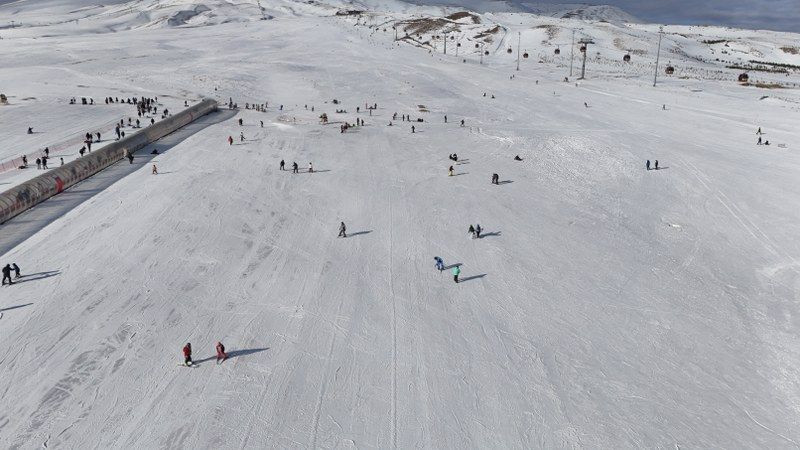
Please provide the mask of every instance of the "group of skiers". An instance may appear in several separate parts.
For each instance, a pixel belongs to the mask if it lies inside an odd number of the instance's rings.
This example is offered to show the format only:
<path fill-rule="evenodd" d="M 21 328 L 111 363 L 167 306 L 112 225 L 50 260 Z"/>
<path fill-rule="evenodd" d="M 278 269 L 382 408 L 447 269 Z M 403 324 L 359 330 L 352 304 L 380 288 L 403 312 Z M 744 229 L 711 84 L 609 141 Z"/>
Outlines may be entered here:
<path fill-rule="evenodd" d="M 297 163 L 298 162 L 293 162 L 292 165 L 292 173 L 297 174 L 299 173 L 299 167 Z M 281 171 L 285 171 L 285 161 L 282 159 L 279 164 L 279 170 Z M 307 173 L 314 173 L 314 170 L 313 165 L 310 161 L 308 165 Z"/>
<path fill-rule="evenodd" d="M 14 279 L 17 279 L 21 277 L 20 273 L 20 269 L 16 263 L 6 264 L 2 269 L 3 278 L 2 279 L 2 285 L 10 284 L 8 285 L 15 284 L 12 280 L 11 275 L 12 269 L 15 274 Z"/>
<path fill-rule="evenodd" d="M 659 170 L 659 162 L 660 161 L 656 160 L 654 162 L 654 170 Z M 646 162 L 646 170 L 651 170 L 651 163 L 649 159 Z"/>
<path fill-rule="evenodd" d="M 460 264 L 454 264 L 451 269 L 451 271 L 455 283 L 459 283 L 459 276 L 461 272 L 460 268 Z M 436 269 L 442 272 L 446 269 L 442 258 L 438 256 L 434 256 L 435 264 Z"/>
<path fill-rule="evenodd" d="M 216 354 L 216 361 L 218 364 L 225 361 L 228 357 L 223 344 L 218 341 L 215 346 Z M 191 366 L 194 364 L 192 358 L 192 350 L 191 343 L 187 343 L 182 349 L 184 357 L 184 364 L 187 366 Z"/>
<path fill-rule="evenodd" d="M 762 132 L 761 127 L 758 127 L 758 129 L 756 133 L 758 136 L 757 145 L 771 145 L 768 139 L 762 142 Z"/>

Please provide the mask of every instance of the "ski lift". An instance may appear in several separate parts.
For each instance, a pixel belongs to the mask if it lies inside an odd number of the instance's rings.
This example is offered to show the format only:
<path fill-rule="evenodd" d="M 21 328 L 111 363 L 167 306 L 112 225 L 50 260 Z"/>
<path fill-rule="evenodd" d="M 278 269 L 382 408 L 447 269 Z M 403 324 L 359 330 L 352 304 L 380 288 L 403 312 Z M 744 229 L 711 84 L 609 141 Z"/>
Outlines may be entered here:
<path fill-rule="evenodd" d="M 623 56 L 623 61 L 626 62 L 630 62 L 631 58 L 630 54 L 627 54 Z"/>
<path fill-rule="evenodd" d="M 530 55 L 526 52 L 524 52 L 522 56 L 523 56 L 523 58 L 527 59 L 529 56 Z"/>
<path fill-rule="evenodd" d="M 666 67 L 665 72 L 668 75 L 673 75 L 675 70 L 673 66 L 672 67 L 671 65 Z"/>
<path fill-rule="evenodd" d="M 554 54 L 557 55 L 561 54 L 560 53 L 560 49 L 558 48 L 557 48 L 554 50 Z"/>
<path fill-rule="evenodd" d="M 511 54 L 512 53 L 512 49 L 510 48 L 508 48 L 507 51 L 508 54 Z"/>

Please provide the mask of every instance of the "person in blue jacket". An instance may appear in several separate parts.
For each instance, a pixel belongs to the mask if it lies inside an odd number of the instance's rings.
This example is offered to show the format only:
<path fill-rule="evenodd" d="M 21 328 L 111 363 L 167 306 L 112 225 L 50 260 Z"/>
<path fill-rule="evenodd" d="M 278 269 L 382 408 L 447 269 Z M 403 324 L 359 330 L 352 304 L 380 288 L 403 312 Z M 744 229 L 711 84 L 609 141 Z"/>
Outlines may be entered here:
<path fill-rule="evenodd" d="M 437 270 L 438 269 L 441 273 L 444 269 L 444 264 L 442 258 L 435 256 L 434 258 Z"/>

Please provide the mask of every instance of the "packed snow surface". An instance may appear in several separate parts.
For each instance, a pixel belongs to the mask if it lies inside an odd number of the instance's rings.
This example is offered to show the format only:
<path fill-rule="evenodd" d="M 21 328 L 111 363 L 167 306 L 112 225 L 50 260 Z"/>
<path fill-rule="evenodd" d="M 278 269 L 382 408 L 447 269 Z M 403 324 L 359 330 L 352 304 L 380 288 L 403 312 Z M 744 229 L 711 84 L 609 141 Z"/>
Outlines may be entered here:
<path fill-rule="evenodd" d="M 227 120 L 210 119 L 160 154 L 48 225 L 0 259 L 19 264 L 25 277 L 0 291 L 0 443 L 9 448 L 743 448 L 795 448 L 800 446 L 800 190 L 800 98 L 796 70 L 762 75 L 783 88 L 765 89 L 735 83 L 737 71 L 713 60 L 707 40 L 747 41 L 738 51 L 797 58 L 780 48 L 798 40 L 795 34 L 682 27 L 666 31 L 663 45 L 681 64 L 675 77 L 660 76 L 654 89 L 655 27 L 585 22 L 583 32 L 595 39 L 585 81 L 569 77 L 569 44 L 552 57 L 579 20 L 495 12 L 459 22 L 460 57 L 433 37 L 441 30 L 394 42 L 393 22 L 455 12 L 430 6 L 381 9 L 368 15 L 336 16 L 345 3 L 261 3 L 208 2 L 13 2 L 0 5 L 0 22 L 17 24 L 0 30 L 1 77 L 9 105 L 0 105 L 0 127 L 8 158 L 94 130 L 132 114 L 128 105 L 68 106 L 70 97 L 153 96 L 178 105 L 205 97 L 237 101 L 240 111 Z M 461 283 L 434 269 L 434 255 L 461 268 Z M 192 342 L 196 368 L 182 367 L 181 347 Z M 215 342 L 223 341 L 231 357 L 218 366 L 213 359 Z M 485 229 L 481 239 L 468 239 L 467 227 L 478 222 Z M 475 34 L 500 25 L 491 46 Z M 299 175 L 277 169 L 280 159 L 300 165 Z M 517 32 L 530 55 L 517 66 Z M 640 48 L 629 67 L 618 61 L 629 47 Z M 756 145 L 758 126 L 772 145 Z M 340 124 L 367 122 L 340 134 Z M 269 102 L 266 113 L 243 108 Z M 658 161 L 660 170 L 645 170 L 645 160 Z M 0 228 L 26 223 L 25 214 Z M 335 237 L 343 220 L 349 237 Z M 43 134 L 25 135 L 28 125 Z"/>

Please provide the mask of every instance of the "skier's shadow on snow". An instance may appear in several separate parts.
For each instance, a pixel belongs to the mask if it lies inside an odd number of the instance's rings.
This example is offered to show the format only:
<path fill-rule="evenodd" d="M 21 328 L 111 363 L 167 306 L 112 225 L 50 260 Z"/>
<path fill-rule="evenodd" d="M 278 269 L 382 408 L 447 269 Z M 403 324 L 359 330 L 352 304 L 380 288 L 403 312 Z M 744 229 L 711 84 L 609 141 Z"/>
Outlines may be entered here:
<path fill-rule="evenodd" d="M 447 270 L 451 269 L 455 267 L 459 267 L 462 266 L 462 263 L 456 263 L 454 264 L 450 264 L 452 265 L 445 266 L 443 270 Z"/>
<path fill-rule="evenodd" d="M 500 230 L 495 232 L 483 233 L 482 233 L 480 237 L 481 239 L 485 237 L 500 236 L 501 234 Z"/>
<path fill-rule="evenodd" d="M 230 359 L 251 354 L 260 352 L 265 351 L 270 349 L 270 347 L 261 348 L 245 349 L 235 350 L 226 352 L 227 356 L 227 359 Z M 194 360 L 192 364 L 197 364 L 213 360 L 216 360 L 216 356 L 212 356 L 199 360 Z"/>
<path fill-rule="evenodd" d="M 511 180 L 504 180 L 502 181 L 498 181 L 497 185 L 501 185 L 513 183 L 515 181 Z"/>
<path fill-rule="evenodd" d="M 61 270 L 56 270 L 54 271 L 48 271 L 30 274 L 25 275 L 21 277 L 14 283 L 17 284 L 32 281 L 36 281 L 47 278 L 59 275 Z"/>
<path fill-rule="evenodd" d="M 363 230 L 365 231 L 360 231 L 348 234 L 348 237 L 352 237 L 362 235 L 368 234 L 372 232 L 372 230 Z"/>
<path fill-rule="evenodd" d="M 461 172 L 457 173 L 455 173 L 451 176 L 457 176 L 469 174 L 468 172 Z"/>
<path fill-rule="evenodd" d="M 479 274 L 481 275 L 476 275 L 459 279 L 459 283 L 461 283 L 475 279 L 477 279 L 485 277 L 488 274 Z"/>

